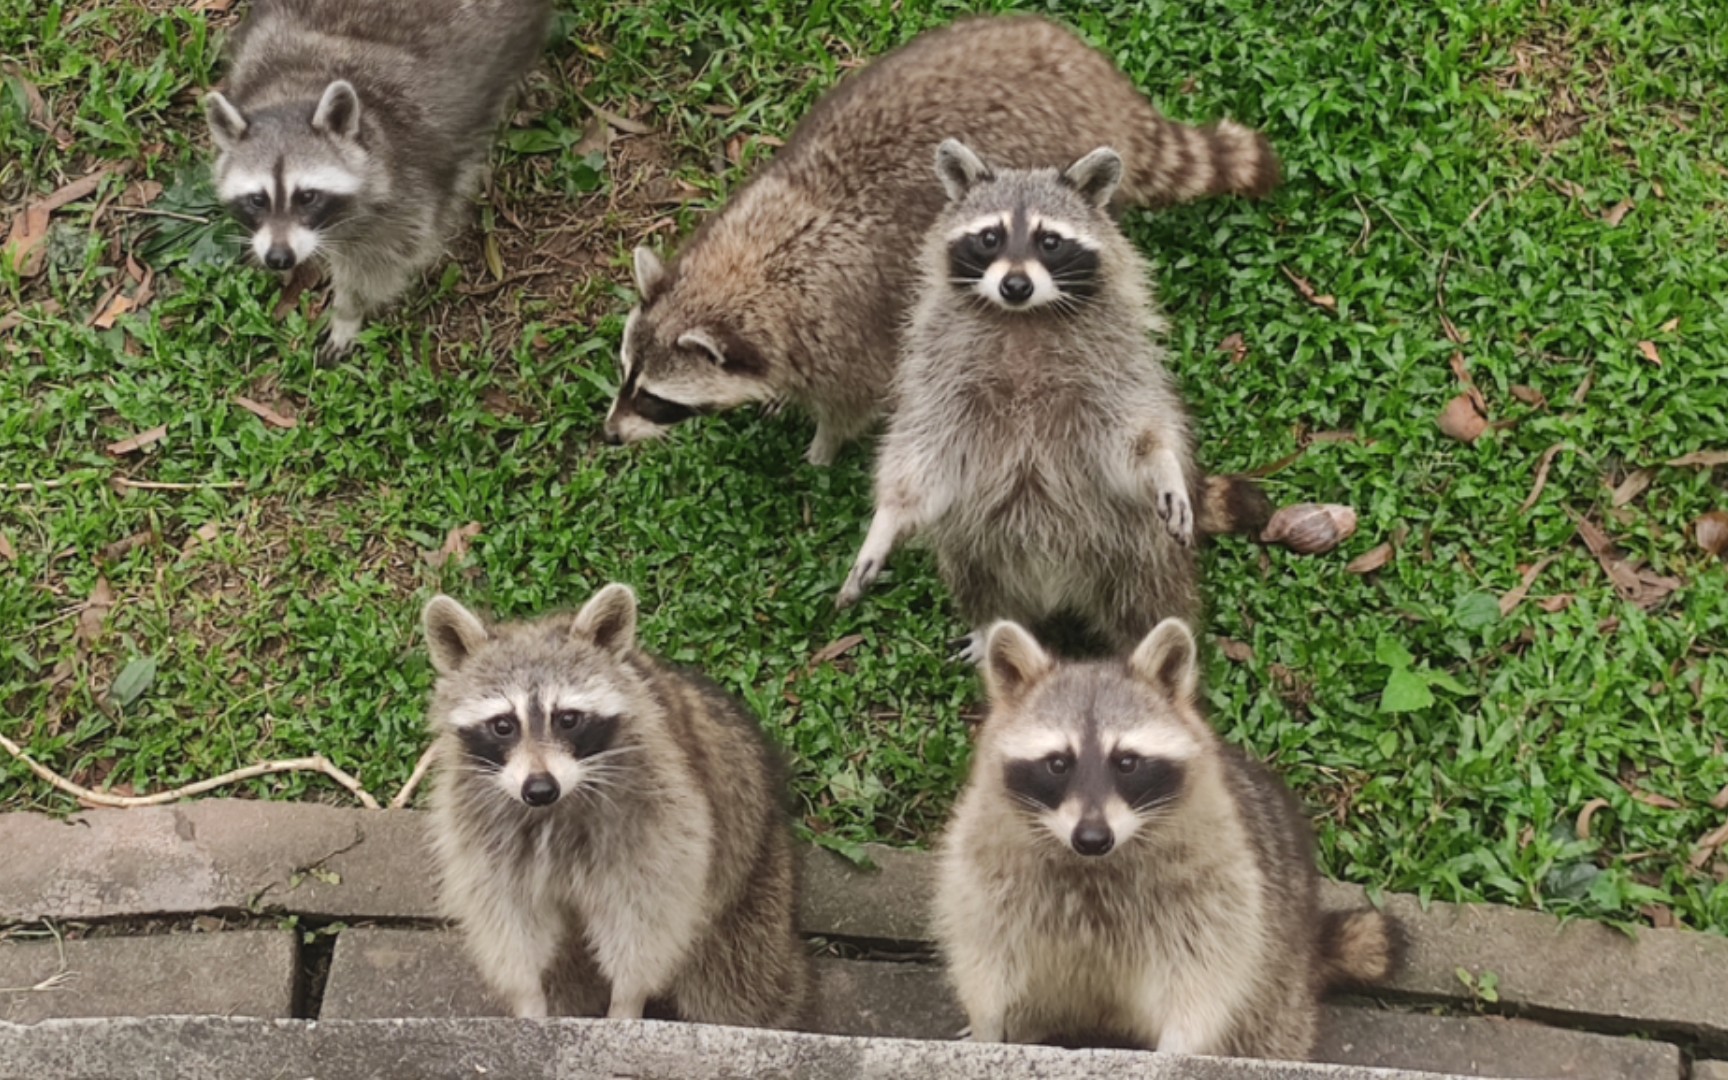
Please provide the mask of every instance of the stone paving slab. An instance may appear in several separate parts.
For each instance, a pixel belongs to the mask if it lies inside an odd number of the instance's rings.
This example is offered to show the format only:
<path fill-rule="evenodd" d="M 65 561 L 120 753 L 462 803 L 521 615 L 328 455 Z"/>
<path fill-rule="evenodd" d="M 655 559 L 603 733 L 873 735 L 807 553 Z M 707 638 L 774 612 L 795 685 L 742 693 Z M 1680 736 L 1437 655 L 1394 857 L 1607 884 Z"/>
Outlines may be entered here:
<path fill-rule="evenodd" d="M 88 939 L 64 942 L 64 966 L 60 945 L 53 941 L 0 941 L 0 1022 L 33 1023 L 51 1018 L 132 1016 L 139 1014 L 244 1016 L 282 1019 L 292 1016 L 297 956 L 295 936 L 289 931 L 261 930 Z M 24 990 L 63 972 L 66 980 L 50 990 Z"/>
<path fill-rule="evenodd" d="M 1698 1061 L 1693 1064 L 1691 1074 L 1691 1080 L 1728 1080 L 1728 1061 Z"/>
<path fill-rule="evenodd" d="M 1683 1076 L 1681 1050 L 1672 1044 L 1548 1027 L 1531 1021 L 1490 1017 L 1454 1017 L 1329 1005 L 1316 1057 L 1322 1060 L 1350 1064 L 1437 1069 L 1474 1077 L 1517 1078 L 1524 1080 L 1676 1080 Z"/>
<path fill-rule="evenodd" d="M 311 1022 L 193 1018 L 61 1020 L 30 1026 L 0 1024 L 0 1080 L 459 1080 L 491 1076 L 527 1080 L 897 1080 L 910 1077 L 950 1080 L 1118 1080 L 1125 1075 L 1154 1080 L 1459 1080 L 1439 1074 L 1348 1066 L 1290 1064 L 1114 1051 L 1070 1051 L 1051 1048 L 846 1038 L 647 1021 L 448 1019 Z"/>

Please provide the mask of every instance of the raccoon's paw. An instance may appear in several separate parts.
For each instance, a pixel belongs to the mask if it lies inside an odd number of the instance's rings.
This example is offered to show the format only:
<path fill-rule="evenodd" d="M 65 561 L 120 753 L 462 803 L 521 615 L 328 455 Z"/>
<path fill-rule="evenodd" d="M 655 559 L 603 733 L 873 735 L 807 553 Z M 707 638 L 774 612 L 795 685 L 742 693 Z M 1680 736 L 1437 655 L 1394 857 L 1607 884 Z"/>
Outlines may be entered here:
<path fill-rule="evenodd" d="M 862 595 L 874 582 L 880 573 L 881 565 L 877 560 L 865 558 L 854 564 L 845 583 L 836 598 L 836 607 L 840 609 L 847 608 L 858 602 Z"/>
<path fill-rule="evenodd" d="M 1194 519 L 1192 506 L 1187 493 L 1178 489 L 1159 492 L 1157 507 L 1158 516 L 1164 521 L 1168 533 L 1182 546 L 1191 546 L 1194 539 Z"/>
<path fill-rule="evenodd" d="M 316 360 L 320 366 L 330 366 L 341 360 L 351 352 L 353 345 L 353 339 L 340 340 L 329 327 L 319 332 L 316 341 Z"/>
<path fill-rule="evenodd" d="M 950 658 L 973 666 L 982 663 L 985 655 L 984 641 L 986 635 L 981 631 L 975 631 L 961 637 L 949 640 Z"/>

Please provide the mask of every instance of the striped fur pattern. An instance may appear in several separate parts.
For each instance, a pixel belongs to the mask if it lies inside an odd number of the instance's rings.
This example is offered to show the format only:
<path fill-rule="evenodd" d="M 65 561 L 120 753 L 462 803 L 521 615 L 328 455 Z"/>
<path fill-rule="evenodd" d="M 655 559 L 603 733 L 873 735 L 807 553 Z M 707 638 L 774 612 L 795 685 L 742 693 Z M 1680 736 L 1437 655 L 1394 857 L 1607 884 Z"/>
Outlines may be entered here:
<path fill-rule="evenodd" d="M 314 258 L 328 264 L 335 293 L 331 319 L 321 343 L 321 358 L 331 360 L 348 350 L 368 313 L 393 301 L 419 273 L 438 259 L 481 183 L 493 134 L 517 85 L 536 61 L 550 27 L 550 0 L 255 0 L 232 40 L 225 92 L 209 94 L 205 107 L 216 149 L 214 181 L 221 200 L 251 234 L 250 252 L 259 263 L 281 272 Z"/>
<path fill-rule="evenodd" d="M 779 766 L 751 714 L 710 680 L 655 659 L 635 646 L 636 600 L 628 587 L 610 584 L 578 611 L 518 623 L 488 624 L 447 596 L 433 599 L 423 619 L 438 680 L 429 712 L 437 746 L 431 822 L 442 901 L 492 991 L 519 1017 L 570 1011 L 638 1019 L 652 1000 L 682 1019 L 749 1026 L 796 1027 L 808 991 L 808 959 L 793 926 L 797 884 Z"/>
<path fill-rule="evenodd" d="M 1199 713 L 1195 642 L 1185 623 L 1161 622 L 1124 661 L 1060 663 L 1018 624 L 998 623 L 988 635 L 985 666 L 991 709 L 980 730 L 970 775 L 940 844 L 935 909 L 937 939 L 975 1040 L 1141 1046 L 1158 1051 L 1303 1060 L 1314 1050 L 1321 994 L 1334 983 L 1370 985 L 1390 977 L 1399 963 L 1402 938 L 1393 920 L 1377 911 L 1320 912 L 1311 833 L 1294 798 L 1275 774 L 1222 742 Z"/>
<path fill-rule="evenodd" d="M 1115 146 L 1125 161 L 1119 199 L 1124 204 L 1161 205 L 1222 193 L 1265 194 L 1280 180 L 1277 159 L 1261 135 L 1228 121 L 1198 129 L 1163 118 L 1107 56 L 1057 24 L 1033 16 L 985 16 L 926 33 L 846 79 L 821 99 L 769 163 L 687 242 L 670 265 L 645 248 L 636 253 L 637 308 L 631 314 L 621 354 L 622 384 L 603 429 L 614 444 L 653 438 L 687 417 L 756 402 L 797 404 L 817 420 L 808 459 L 824 465 L 880 416 L 897 362 L 898 333 L 917 292 L 917 249 L 944 205 L 941 189 L 929 182 L 929 157 L 942 140 L 958 137 L 989 160 L 1025 166 L 1060 166 L 1099 146 Z"/>

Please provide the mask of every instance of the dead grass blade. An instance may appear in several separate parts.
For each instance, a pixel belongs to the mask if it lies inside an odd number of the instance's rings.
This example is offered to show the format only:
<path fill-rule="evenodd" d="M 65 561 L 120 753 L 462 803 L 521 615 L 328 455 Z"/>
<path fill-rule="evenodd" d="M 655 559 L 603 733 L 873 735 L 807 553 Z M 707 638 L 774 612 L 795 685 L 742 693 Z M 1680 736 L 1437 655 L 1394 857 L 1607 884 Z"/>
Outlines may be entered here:
<path fill-rule="evenodd" d="M 1508 615 L 1524 600 L 1533 584 L 1542 571 L 1558 557 L 1550 554 L 1525 570 L 1522 576 L 1520 584 L 1501 596 L 1498 602 L 1502 618 Z"/>
<path fill-rule="evenodd" d="M 1586 518 L 1575 518 L 1581 538 L 1610 579 L 1620 597 L 1647 611 L 1652 610 L 1683 584 L 1679 579 L 1658 574 L 1623 557 L 1611 539 L 1601 528 Z"/>
<path fill-rule="evenodd" d="M 294 417 L 287 416 L 268 406 L 242 395 L 236 395 L 232 400 L 237 405 L 256 416 L 270 426 L 287 430 L 295 428 L 298 422 Z"/>
<path fill-rule="evenodd" d="M 1519 514 L 1527 513 L 1537 502 L 1548 480 L 1549 472 L 1555 456 L 1562 450 L 1567 448 L 1565 443 L 1557 443 L 1545 450 L 1538 462 L 1531 491 L 1519 508 Z"/>
<path fill-rule="evenodd" d="M 1336 297 L 1328 294 L 1319 294 L 1310 282 L 1281 264 L 1280 270 L 1292 283 L 1303 298 L 1313 305 L 1335 314 L 1337 309 Z"/>
<path fill-rule="evenodd" d="M 1714 450 L 1712 451 L 1697 451 L 1669 460 L 1664 464 L 1673 467 L 1702 467 L 1711 468 L 1728 464 L 1728 450 Z"/>
<path fill-rule="evenodd" d="M 1611 505 L 1616 508 L 1626 505 L 1649 487 L 1654 477 L 1654 471 L 1647 468 L 1639 468 L 1628 474 L 1613 491 L 1611 497 Z"/>
<path fill-rule="evenodd" d="M 164 424 L 107 445 L 104 450 L 111 456 L 120 457 L 126 456 L 151 445 L 165 437 L 168 427 Z"/>

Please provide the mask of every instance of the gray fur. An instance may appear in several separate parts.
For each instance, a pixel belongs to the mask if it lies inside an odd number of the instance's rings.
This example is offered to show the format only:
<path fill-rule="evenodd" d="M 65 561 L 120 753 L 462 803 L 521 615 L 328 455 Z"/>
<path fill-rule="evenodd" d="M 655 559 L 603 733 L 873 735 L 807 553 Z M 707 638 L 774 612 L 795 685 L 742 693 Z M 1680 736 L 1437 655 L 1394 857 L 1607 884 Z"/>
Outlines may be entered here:
<path fill-rule="evenodd" d="M 441 898 L 493 992 L 519 1017 L 569 1012 L 640 1018 L 649 1000 L 661 1001 L 683 1019 L 751 1026 L 793 1026 L 801 1019 L 809 980 L 808 959 L 792 924 L 798 890 L 778 763 L 751 714 L 710 680 L 655 659 L 635 646 L 636 598 L 625 586 L 611 585 L 576 612 L 492 626 L 442 595 L 429 603 L 423 620 L 439 677 L 429 711 L 436 742 L 432 819 Z M 604 750 L 584 756 L 564 752 L 552 734 L 562 709 L 597 718 L 616 716 L 615 734 Z M 498 767 L 474 752 L 462 735 L 498 712 L 518 718 L 523 734 Z M 512 774 L 538 769 L 560 777 L 562 795 L 552 804 L 534 808 L 517 796 Z"/>
<path fill-rule="evenodd" d="M 1058 663 L 1019 626 L 998 623 L 989 636 L 986 667 L 992 705 L 979 733 L 970 775 L 940 844 L 935 932 L 975 1039 L 1129 1043 L 1160 1051 L 1302 1060 L 1313 1052 L 1321 992 L 1344 977 L 1370 983 L 1391 974 L 1396 924 L 1370 909 L 1339 917 L 1320 912 L 1310 830 L 1293 796 L 1274 774 L 1219 740 L 1198 710 L 1194 641 L 1185 624 L 1166 620 L 1125 661 Z M 1155 761 L 1179 763 L 1183 777 L 1173 797 L 1139 810 L 1079 786 L 1089 761 L 1114 762 L 1131 751 L 1140 769 Z M 1070 754 L 1074 779 L 1057 810 L 1014 796 L 1008 766 L 1015 761 L 1043 762 L 1051 754 Z M 1091 803 L 1112 823 L 1117 840 L 1106 855 L 1081 855 L 1066 832 Z"/>
<path fill-rule="evenodd" d="M 1265 193 L 1278 183 L 1277 159 L 1260 135 L 1227 121 L 1202 129 L 1164 119 L 1108 57 L 1056 23 L 1029 16 L 973 17 L 922 35 L 841 82 L 818 102 L 767 165 L 689 240 L 671 265 L 645 280 L 637 259 L 640 298 L 621 353 L 623 384 L 605 423 L 607 439 L 623 443 L 656 437 L 684 416 L 759 402 L 791 402 L 811 412 L 818 427 L 807 457 L 823 465 L 881 415 L 896 363 L 898 332 L 917 293 L 913 253 L 943 206 L 943 189 L 930 181 L 930 158 L 944 138 L 959 138 L 991 161 L 1023 166 L 1058 166 L 1098 146 L 1114 146 L 1126 161 L 1120 202 L 1159 205 L 1224 192 Z M 678 343 L 696 328 L 723 346 L 725 364 Z"/>
<path fill-rule="evenodd" d="M 1199 608 L 1192 500 L 1197 478 L 1187 414 L 1155 339 L 1166 327 L 1154 306 L 1145 263 L 1105 210 L 1116 154 L 1095 149 L 1068 169 L 986 171 L 940 214 L 924 242 L 918 300 L 906 330 L 889 426 L 878 451 L 875 517 L 838 602 L 850 605 L 871 584 L 901 536 L 920 532 L 929 543 L 960 614 L 978 631 L 995 619 L 1012 619 L 1044 630 L 1053 620 L 1079 618 L 1083 646 L 1125 653 L 1162 617 L 1194 618 Z M 1098 262 L 1082 296 L 1059 284 L 1060 269 L 1043 271 L 1045 299 L 1014 310 L 952 276 L 950 244 L 972 226 L 999 217 L 1006 221 L 1040 221 L 1073 234 Z M 998 260 L 1010 271 L 1036 267 L 1043 255 L 1028 237 L 1023 251 L 1006 244 Z"/>
<path fill-rule="evenodd" d="M 320 354 L 327 360 L 347 351 L 368 313 L 393 301 L 421 271 L 441 257 L 446 239 L 459 227 L 483 176 L 489 145 L 517 84 L 535 63 L 550 25 L 550 0 L 256 0 L 231 42 L 231 64 L 224 93 L 211 93 L 205 106 L 218 155 L 214 170 L 216 186 L 254 236 L 253 254 L 276 270 L 316 257 L 329 264 L 334 290 L 332 317 Z M 284 185 L 305 174 L 340 180 L 315 206 L 298 205 Z M 270 201 L 265 207 L 246 206 L 247 192 L 262 190 Z"/>

